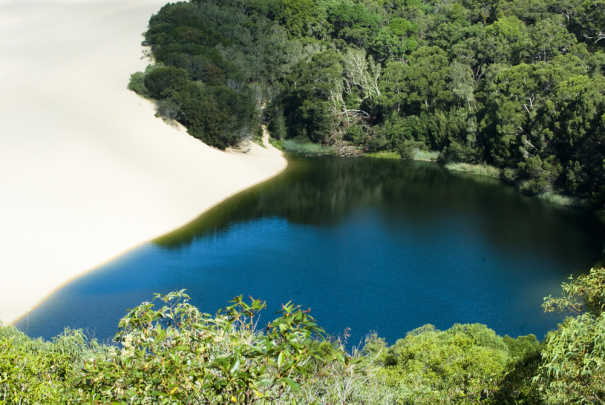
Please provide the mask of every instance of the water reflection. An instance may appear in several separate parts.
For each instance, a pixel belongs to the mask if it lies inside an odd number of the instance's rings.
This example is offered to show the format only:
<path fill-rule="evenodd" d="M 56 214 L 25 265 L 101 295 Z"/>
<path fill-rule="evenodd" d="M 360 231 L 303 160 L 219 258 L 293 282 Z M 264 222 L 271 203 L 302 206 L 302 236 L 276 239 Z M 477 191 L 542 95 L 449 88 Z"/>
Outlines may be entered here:
<path fill-rule="evenodd" d="M 514 189 L 507 187 L 492 179 L 455 175 L 431 163 L 369 159 L 342 159 L 326 158 L 304 159 L 292 157 L 288 170 L 273 180 L 248 190 L 212 209 L 188 225 L 156 240 L 157 245 L 171 249 L 177 249 L 207 235 L 227 230 L 232 224 L 268 217 L 284 218 L 293 223 L 318 226 L 335 226 L 357 210 L 369 207 L 378 208 L 384 216 L 386 225 L 396 227 L 402 224 L 432 232 L 444 221 L 456 217 L 474 222 L 486 240 L 509 253 L 538 249 L 539 254 L 550 255 L 577 265 L 595 259 L 603 246 L 604 226 L 595 216 L 553 206 L 540 200 L 519 195 Z"/>
<path fill-rule="evenodd" d="M 18 325 L 32 336 L 53 337 L 66 326 L 85 329 L 103 340 L 115 335 L 117 322 L 126 310 L 155 294 L 186 288 L 194 304 L 205 312 L 213 313 L 235 295 L 251 295 L 268 301 L 268 317 L 289 299 L 313 309 L 313 313 L 330 334 L 338 334 L 348 327 L 352 328 L 351 343 L 357 343 L 372 329 L 391 342 L 410 330 L 429 322 L 444 329 L 456 322 L 483 322 L 501 334 L 544 334 L 556 325 L 557 318 L 544 315 L 540 308 L 543 296 L 555 292 L 569 273 L 586 270 L 600 255 L 604 238 L 603 225 L 591 215 L 551 207 L 541 201 L 520 196 L 514 190 L 493 181 L 483 181 L 455 176 L 432 164 L 365 159 L 345 160 L 330 158 L 292 159 L 288 170 L 276 178 L 229 199 L 185 227 L 136 250 L 59 290 Z"/>

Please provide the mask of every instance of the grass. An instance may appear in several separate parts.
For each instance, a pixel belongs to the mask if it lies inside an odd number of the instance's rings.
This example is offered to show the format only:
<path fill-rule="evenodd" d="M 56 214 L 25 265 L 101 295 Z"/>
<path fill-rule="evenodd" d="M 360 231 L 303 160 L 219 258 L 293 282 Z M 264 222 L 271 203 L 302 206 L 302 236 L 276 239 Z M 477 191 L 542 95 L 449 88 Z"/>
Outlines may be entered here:
<path fill-rule="evenodd" d="M 308 156 L 316 156 L 334 154 L 335 152 L 334 147 L 314 143 L 310 141 L 305 138 L 294 138 L 281 141 L 281 149 L 285 151 L 290 153 Z"/>
<path fill-rule="evenodd" d="M 449 170 L 453 172 L 461 173 L 497 179 L 501 179 L 501 170 L 495 167 L 484 164 L 450 163 L 444 166 Z M 549 203 L 557 206 L 570 208 L 573 207 L 582 207 L 583 202 L 575 198 L 555 193 L 550 191 L 538 195 L 539 198 Z"/>
<path fill-rule="evenodd" d="M 396 160 L 401 159 L 400 154 L 394 151 L 378 151 L 380 152 L 376 152 L 364 154 L 364 156 L 373 158 L 382 159 L 391 159 Z"/>
<path fill-rule="evenodd" d="M 464 173 L 473 175 L 493 178 L 500 179 L 500 169 L 489 165 L 483 164 L 454 163 L 445 164 L 445 168 L 451 171 L 460 173 Z"/>
<path fill-rule="evenodd" d="M 323 145 L 314 143 L 304 137 L 297 137 L 295 138 L 281 140 L 270 137 L 269 141 L 273 146 L 282 151 L 305 156 L 337 155 L 337 150 L 332 146 Z M 412 160 L 431 162 L 436 162 L 439 156 L 439 152 L 435 151 L 428 151 L 419 149 L 415 149 L 412 153 Z M 363 154 L 361 156 L 379 159 L 400 160 L 401 158 L 400 153 L 392 151 L 381 151 Z"/>
<path fill-rule="evenodd" d="M 575 207 L 580 205 L 581 203 L 575 198 L 559 194 L 552 192 L 545 192 L 547 193 L 539 194 L 539 198 L 552 204 L 564 207 Z"/>
<path fill-rule="evenodd" d="M 285 150 L 284 149 L 282 140 L 271 137 L 269 137 L 269 143 L 277 149 L 281 151 Z"/>
<path fill-rule="evenodd" d="M 493 166 L 485 164 L 453 163 L 445 164 L 446 169 L 452 172 L 487 178 L 501 180 L 501 170 Z M 574 207 L 582 207 L 587 202 L 572 197 L 559 194 L 552 192 L 544 192 L 537 197 L 556 206 L 569 208 Z M 439 156 L 439 152 L 416 149 L 412 152 L 412 160 L 432 162 L 436 162 Z M 365 154 L 362 156 L 378 159 L 385 159 L 398 160 L 402 158 L 397 151 L 379 151 Z M 597 214 L 604 223 L 605 221 L 605 209 Z"/>
<path fill-rule="evenodd" d="M 411 160 L 419 161 L 432 162 L 436 162 L 439 156 L 439 152 L 435 151 L 431 151 L 423 150 L 417 148 L 413 150 Z M 377 151 L 379 152 L 368 153 L 363 156 L 380 159 L 389 159 L 398 160 L 402 158 L 399 153 L 395 151 Z"/>
<path fill-rule="evenodd" d="M 412 159 L 417 161 L 436 162 L 438 159 L 440 153 L 437 151 L 432 151 L 417 149 L 415 149 L 412 153 Z"/>

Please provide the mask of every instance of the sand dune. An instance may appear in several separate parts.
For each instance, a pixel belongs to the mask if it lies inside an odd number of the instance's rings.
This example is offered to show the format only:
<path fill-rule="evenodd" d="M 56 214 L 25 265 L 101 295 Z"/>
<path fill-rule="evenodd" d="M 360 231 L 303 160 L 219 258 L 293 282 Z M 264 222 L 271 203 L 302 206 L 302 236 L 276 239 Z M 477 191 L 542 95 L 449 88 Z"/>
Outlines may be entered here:
<path fill-rule="evenodd" d="M 182 225 L 230 195 L 278 173 L 287 165 L 279 150 L 253 145 L 249 153 L 220 152 L 188 136 L 182 129 L 172 127 L 154 117 L 154 106 L 125 89 L 130 73 L 145 68 L 140 43 L 148 19 L 166 0 L 31 1 L 25 0 L 0 0 L 0 322 L 12 322 L 65 282 L 130 248 Z"/>

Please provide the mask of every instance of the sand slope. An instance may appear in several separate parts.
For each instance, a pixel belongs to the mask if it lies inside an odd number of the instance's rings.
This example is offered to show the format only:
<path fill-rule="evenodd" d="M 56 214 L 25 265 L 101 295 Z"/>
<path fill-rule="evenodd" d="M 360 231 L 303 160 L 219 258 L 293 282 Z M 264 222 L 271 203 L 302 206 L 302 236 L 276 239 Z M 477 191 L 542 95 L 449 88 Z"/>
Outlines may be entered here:
<path fill-rule="evenodd" d="M 125 89 L 130 73 L 144 68 L 147 62 L 141 59 L 141 35 L 151 14 L 159 9 L 165 0 L 62 0 L 0 0 L 0 321 L 12 322 L 65 282 L 134 246 L 182 225 L 231 194 L 279 173 L 287 164 L 279 151 L 254 145 L 249 153 L 221 152 L 211 148 L 155 118 L 153 105 Z"/>

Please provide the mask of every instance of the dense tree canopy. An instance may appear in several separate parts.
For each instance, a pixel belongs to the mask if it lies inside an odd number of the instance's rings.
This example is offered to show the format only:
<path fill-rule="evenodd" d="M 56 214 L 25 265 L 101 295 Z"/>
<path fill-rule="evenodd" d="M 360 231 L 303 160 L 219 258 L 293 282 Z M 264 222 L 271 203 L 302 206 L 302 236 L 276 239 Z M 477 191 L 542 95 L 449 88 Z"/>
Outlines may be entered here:
<path fill-rule="evenodd" d="M 132 89 L 158 100 L 159 115 L 184 123 L 192 135 L 220 148 L 235 144 L 256 131 L 264 118 L 276 138 L 305 138 L 323 144 L 355 146 L 364 151 L 394 150 L 408 157 L 412 148 L 439 150 L 441 162 L 461 162 L 492 165 L 502 169 L 504 179 L 529 194 L 557 192 L 584 199 L 601 208 L 605 202 L 605 52 L 605 3 L 601 0 L 498 0 L 455 0 L 446 2 L 430 0 L 195 0 L 166 5 L 151 19 L 144 41 L 150 46 L 157 65 L 133 76 Z"/>

